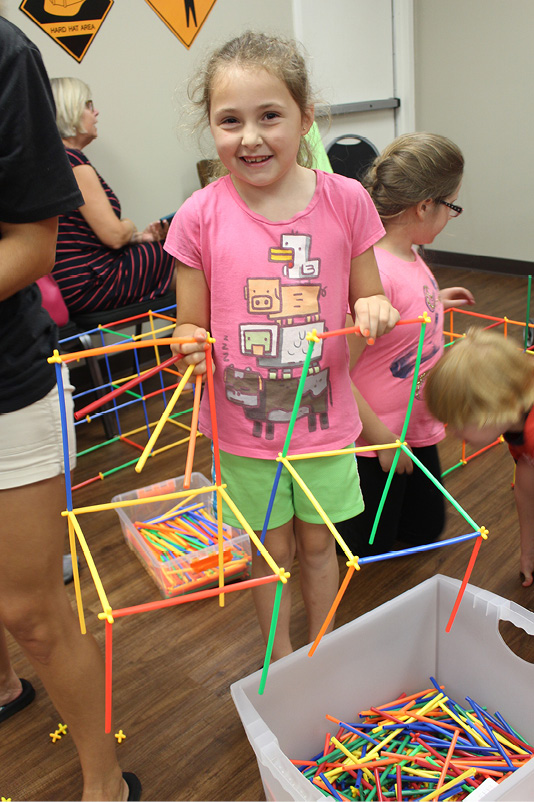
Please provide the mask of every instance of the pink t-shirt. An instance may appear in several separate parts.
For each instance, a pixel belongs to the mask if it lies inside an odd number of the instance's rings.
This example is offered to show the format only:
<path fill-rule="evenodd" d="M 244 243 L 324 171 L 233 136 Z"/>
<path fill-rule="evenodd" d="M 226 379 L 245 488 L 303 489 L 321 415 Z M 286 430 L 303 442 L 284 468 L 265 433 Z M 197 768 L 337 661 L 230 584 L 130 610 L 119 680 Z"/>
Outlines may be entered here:
<path fill-rule="evenodd" d="M 427 312 L 431 319 L 426 328 L 419 377 L 406 438 L 408 445 L 418 447 L 432 445 L 444 438 L 444 426 L 431 416 L 424 402 L 422 390 L 425 376 L 441 356 L 443 349 L 443 306 L 439 296 L 439 289 L 432 272 L 414 250 L 415 262 L 405 261 L 376 245 L 374 249 L 385 294 L 400 314 L 401 320 L 415 319 Z M 367 347 L 351 372 L 353 382 L 376 414 L 394 433 L 401 434 L 409 401 L 419 340 L 420 324 L 396 326 L 390 333 L 377 339 L 375 344 Z M 356 445 L 372 445 L 360 437 Z M 376 456 L 376 452 L 363 452 L 360 456 Z"/>
<path fill-rule="evenodd" d="M 306 334 L 316 328 L 317 332 L 344 328 L 347 308 L 351 259 L 363 253 L 384 235 L 384 229 L 368 194 L 356 180 L 317 171 L 317 188 L 307 208 L 287 221 L 273 222 L 250 210 L 241 199 L 228 175 L 195 192 L 175 213 L 164 248 L 185 265 L 203 270 L 210 292 L 210 332 L 214 338 L 215 394 L 220 449 L 246 457 L 273 458 L 283 449 L 301 372 L 308 348 Z M 340 336 L 321 340 L 314 349 L 288 453 L 305 453 L 341 448 L 353 442 L 362 428 L 351 388 L 346 337 Z M 212 436 L 207 393 L 203 396 L 198 427 L 205 435 Z"/>

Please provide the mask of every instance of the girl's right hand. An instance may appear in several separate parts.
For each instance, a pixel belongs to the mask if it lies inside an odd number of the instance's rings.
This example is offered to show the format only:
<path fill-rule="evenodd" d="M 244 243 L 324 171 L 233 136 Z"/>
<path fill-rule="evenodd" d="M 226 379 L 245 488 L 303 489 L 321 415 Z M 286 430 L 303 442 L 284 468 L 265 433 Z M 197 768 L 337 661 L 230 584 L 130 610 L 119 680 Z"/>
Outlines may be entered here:
<path fill-rule="evenodd" d="M 377 451 L 379 462 L 381 467 L 384 472 L 388 473 L 391 468 L 396 451 L 396 449 L 382 449 Z M 412 474 L 413 470 L 413 462 L 405 452 L 401 450 L 397 464 L 395 469 L 395 473 L 400 474 Z M 395 442 L 395 436 L 392 436 L 392 440 L 389 442 Z"/>
<path fill-rule="evenodd" d="M 194 340 L 194 342 L 186 343 L 175 343 L 170 346 L 173 354 L 183 354 L 183 358 L 177 363 L 178 369 L 184 372 L 189 365 L 195 365 L 193 375 L 204 375 L 207 371 L 206 357 L 207 331 L 203 328 L 196 328 L 190 335 Z M 179 337 L 184 337 L 183 326 L 177 326 L 172 336 Z"/>

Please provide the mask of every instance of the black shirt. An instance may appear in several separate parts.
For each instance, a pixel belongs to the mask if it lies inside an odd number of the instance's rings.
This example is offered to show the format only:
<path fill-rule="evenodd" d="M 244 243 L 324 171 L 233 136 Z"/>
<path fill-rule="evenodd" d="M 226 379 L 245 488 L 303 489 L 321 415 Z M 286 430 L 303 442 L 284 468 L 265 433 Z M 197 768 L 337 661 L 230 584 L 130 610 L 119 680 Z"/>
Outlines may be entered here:
<path fill-rule="evenodd" d="M 80 206 L 83 202 L 66 155 L 56 124 L 54 101 L 48 78 L 39 50 L 16 26 L 0 16 L 0 221 L 13 224 L 23 224 L 51 218 Z M 55 368 L 46 362 L 57 344 L 57 329 L 47 312 L 42 308 L 40 291 L 35 283 L 0 302 L 0 413 L 10 412 L 33 403 L 46 395 L 55 384 Z"/>

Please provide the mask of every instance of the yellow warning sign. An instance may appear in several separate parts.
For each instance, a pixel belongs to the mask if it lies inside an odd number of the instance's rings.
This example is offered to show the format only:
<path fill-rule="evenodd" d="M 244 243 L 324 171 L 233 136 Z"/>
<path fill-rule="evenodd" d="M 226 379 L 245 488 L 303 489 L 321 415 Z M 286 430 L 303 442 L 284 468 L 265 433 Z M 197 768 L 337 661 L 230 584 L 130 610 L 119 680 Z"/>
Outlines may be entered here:
<path fill-rule="evenodd" d="M 216 1 L 217 0 L 145 0 L 183 44 L 189 49 L 199 31 L 204 23 Z"/>
<path fill-rule="evenodd" d="M 46 33 L 79 62 L 82 60 L 115 0 L 22 0 L 19 9 L 28 16 Z"/>

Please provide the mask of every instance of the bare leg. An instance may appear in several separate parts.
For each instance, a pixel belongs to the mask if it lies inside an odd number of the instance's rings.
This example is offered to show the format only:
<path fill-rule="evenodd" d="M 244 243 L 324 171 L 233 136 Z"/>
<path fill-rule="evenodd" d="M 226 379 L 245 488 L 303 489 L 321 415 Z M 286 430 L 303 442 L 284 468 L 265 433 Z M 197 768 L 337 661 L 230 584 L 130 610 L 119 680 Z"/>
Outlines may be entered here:
<path fill-rule="evenodd" d="M 514 490 L 520 530 L 520 571 L 522 575 L 522 587 L 529 587 L 533 584 L 534 566 L 534 467 L 523 460 L 519 460 L 516 467 L 515 486 Z"/>
<path fill-rule="evenodd" d="M 265 546 L 279 567 L 289 571 L 294 561 L 296 544 L 293 529 L 293 519 L 282 526 L 266 531 Z M 289 581 L 283 588 L 277 627 L 272 654 L 272 661 L 277 660 L 293 651 L 290 637 L 291 591 Z M 264 639 L 267 644 L 270 627 L 276 589 L 274 582 L 254 588 L 252 592 L 261 631 Z M 257 555 L 257 549 L 252 543 L 252 577 L 257 578 L 273 574 L 271 570 L 261 555 Z"/>
<path fill-rule="evenodd" d="M 118 800 L 127 798 L 128 791 L 116 758 L 114 736 L 104 734 L 104 668 L 102 656 L 94 638 L 81 633 L 63 584 L 62 561 L 64 538 L 60 513 L 64 506 L 64 484 L 62 476 L 0 493 L 2 516 L 0 527 L 0 619 L 16 640 L 34 667 L 74 740 L 79 754 L 84 780 L 83 800 Z"/>
<path fill-rule="evenodd" d="M 313 641 L 319 632 L 325 620 L 337 593 L 339 584 L 339 569 L 334 538 L 325 524 L 310 524 L 295 518 L 295 527 L 297 547 L 297 556 L 300 567 L 301 590 L 308 618 L 308 632 L 309 642 Z M 334 623 L 333 617 L 327 631 L 333 629 Z"/>
<path fill-rule="evenodd" d="M 4 627 L 0 621 L 0 707 L 1 707 L 16 699 L 20 694 L 22 690 L 22 686 L 20 680 L 14 672 L 8 653 Z"/>

